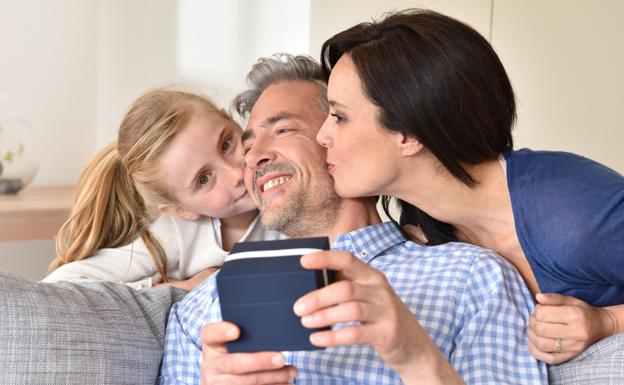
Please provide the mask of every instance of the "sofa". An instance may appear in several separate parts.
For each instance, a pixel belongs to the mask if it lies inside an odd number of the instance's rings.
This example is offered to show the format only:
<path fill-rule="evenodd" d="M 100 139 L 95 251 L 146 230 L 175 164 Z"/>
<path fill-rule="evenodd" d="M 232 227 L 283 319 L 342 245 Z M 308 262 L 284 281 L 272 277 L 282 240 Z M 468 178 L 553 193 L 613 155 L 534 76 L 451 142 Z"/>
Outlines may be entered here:
<path fill-rule="evenodd" d="M 0 272 L 0 385 L 138 385 L 155 383 L 161 363 L 166 322 L 171 305 L 184 297 L 185 291 L 168 286 L 136 290 L 125 285 L 107 282 L 61 283 L 52 284 L 29 281 L 12 274 Z M 550 384 L 624 384 L 624 334 L 619 334 L 596 344 L 574 360 L 549 368 Z"/>

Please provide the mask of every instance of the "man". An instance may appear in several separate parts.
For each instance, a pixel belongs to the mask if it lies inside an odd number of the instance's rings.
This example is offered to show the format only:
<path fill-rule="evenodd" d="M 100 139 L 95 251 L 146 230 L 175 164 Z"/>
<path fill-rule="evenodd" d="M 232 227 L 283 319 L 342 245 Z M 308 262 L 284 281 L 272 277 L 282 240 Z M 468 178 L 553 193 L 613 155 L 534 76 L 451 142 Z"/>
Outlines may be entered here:
<path fill-rule="evenodd" d="M 259 207 L 263 224 L 293 237 L 328 235 L 335 251 L 312 254 L 301 258 L 305 268 L 330 268 L 336 270 L 339 280 L 333 284 L 304 296 L 297 301 L 294 309 L 306 327 L 341 324 L 331 330 L 312 334 L 311 343 L 329 347 L 324 350 L 291 352 L 227 353 L 225 343 L 238 337 L 238 327 L 221 321 L 215 277 L 209 278 L 172 309 L 168 326 L 161 384 L 270 384 L 294 382 L 302 384 L 412 384 L 511 383 L 532 384 L 547 383 L 545 366 L 530 355 L 525 340 L 525 332 L 533 306 L 531 295 L 513 268 L 491 252 L 468 245 L 456 243 L 433 247 L 426 247 L 407 241 L 394 223 L 381 223 L 372 198 L 342 199 L 334 193 L 332 180 L 326 169 L 324 149 L 314 139 L 327 114 L 327 104 L 320 67 L 310 59 L 284 55 L 258 61 L 248 76 L 251 88 L 234 101 L 240 115 L 250 114 L 244 139 L 247 166 L 245 180 Z"/>

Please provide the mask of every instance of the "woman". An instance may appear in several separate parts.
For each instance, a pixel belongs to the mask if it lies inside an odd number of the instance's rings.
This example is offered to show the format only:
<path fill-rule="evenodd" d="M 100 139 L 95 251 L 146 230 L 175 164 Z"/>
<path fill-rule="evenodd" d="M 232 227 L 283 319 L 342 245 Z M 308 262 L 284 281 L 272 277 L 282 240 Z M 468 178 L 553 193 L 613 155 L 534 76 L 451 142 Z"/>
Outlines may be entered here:
<path fill-rule="evenodd" d="M 472 28 L 454 19 L 429 11 L 411 10 L 390 16 L 379 22 L 359 24 L 330 38 L 322 47 L 322 63 L 329 79 L 328 94 L 331 112 L 316 139 L 328 149 L 328 168 L 334 177 L 336 191 L 343 197 L 384 195 L 398 198 L 402 213 L 401 222 L 419 225 L 431 245 L 460 240 L 493 249 L 515 266 L 536 298 L 537 303 L 528 332 L 530 350 L 537 359 L 553 364 L 572 359 L 594 342 L 619 332 L 624 324 L 624 180 L 620 174 L 586 158 L 563 152 L 514 151 L 511 131 L 516 112 L 513 90 L 503 66 L 489 43 Z"/>

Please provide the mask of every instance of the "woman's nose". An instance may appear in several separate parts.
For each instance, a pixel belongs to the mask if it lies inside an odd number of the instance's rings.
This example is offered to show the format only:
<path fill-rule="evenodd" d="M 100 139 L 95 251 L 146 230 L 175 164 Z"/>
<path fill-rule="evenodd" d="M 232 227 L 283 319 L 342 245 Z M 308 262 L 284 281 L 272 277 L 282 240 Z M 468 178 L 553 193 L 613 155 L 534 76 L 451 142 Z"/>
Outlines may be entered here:
<path fill-rule="evenodd" d="M 326 148 L 330 148 L 333 144 L 333 140 L 331 134 L 330 119 L 329 115 L 319 130 L 316 136 L 316 141 L 322 146 Z"/>

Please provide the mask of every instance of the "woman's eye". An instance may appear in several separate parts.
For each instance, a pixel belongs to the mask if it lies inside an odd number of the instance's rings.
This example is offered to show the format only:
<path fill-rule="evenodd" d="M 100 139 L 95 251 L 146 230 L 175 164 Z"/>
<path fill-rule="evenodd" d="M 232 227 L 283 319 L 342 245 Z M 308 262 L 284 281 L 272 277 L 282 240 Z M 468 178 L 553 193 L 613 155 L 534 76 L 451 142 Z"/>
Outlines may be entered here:
<path fill-rule="evenodd" d="M 204 174 L 199 177 L 198 182 L 200 186 L 207 184 L 210 178 L 209 177 L 207 174 Z"/>
<path fill-rule="evenodd" d="M 330 113 L 330 117 L 331 115 L 335 120 L 337 123 L 342 122 L 346 119 L 343 116 L 337 113 Z"/>

